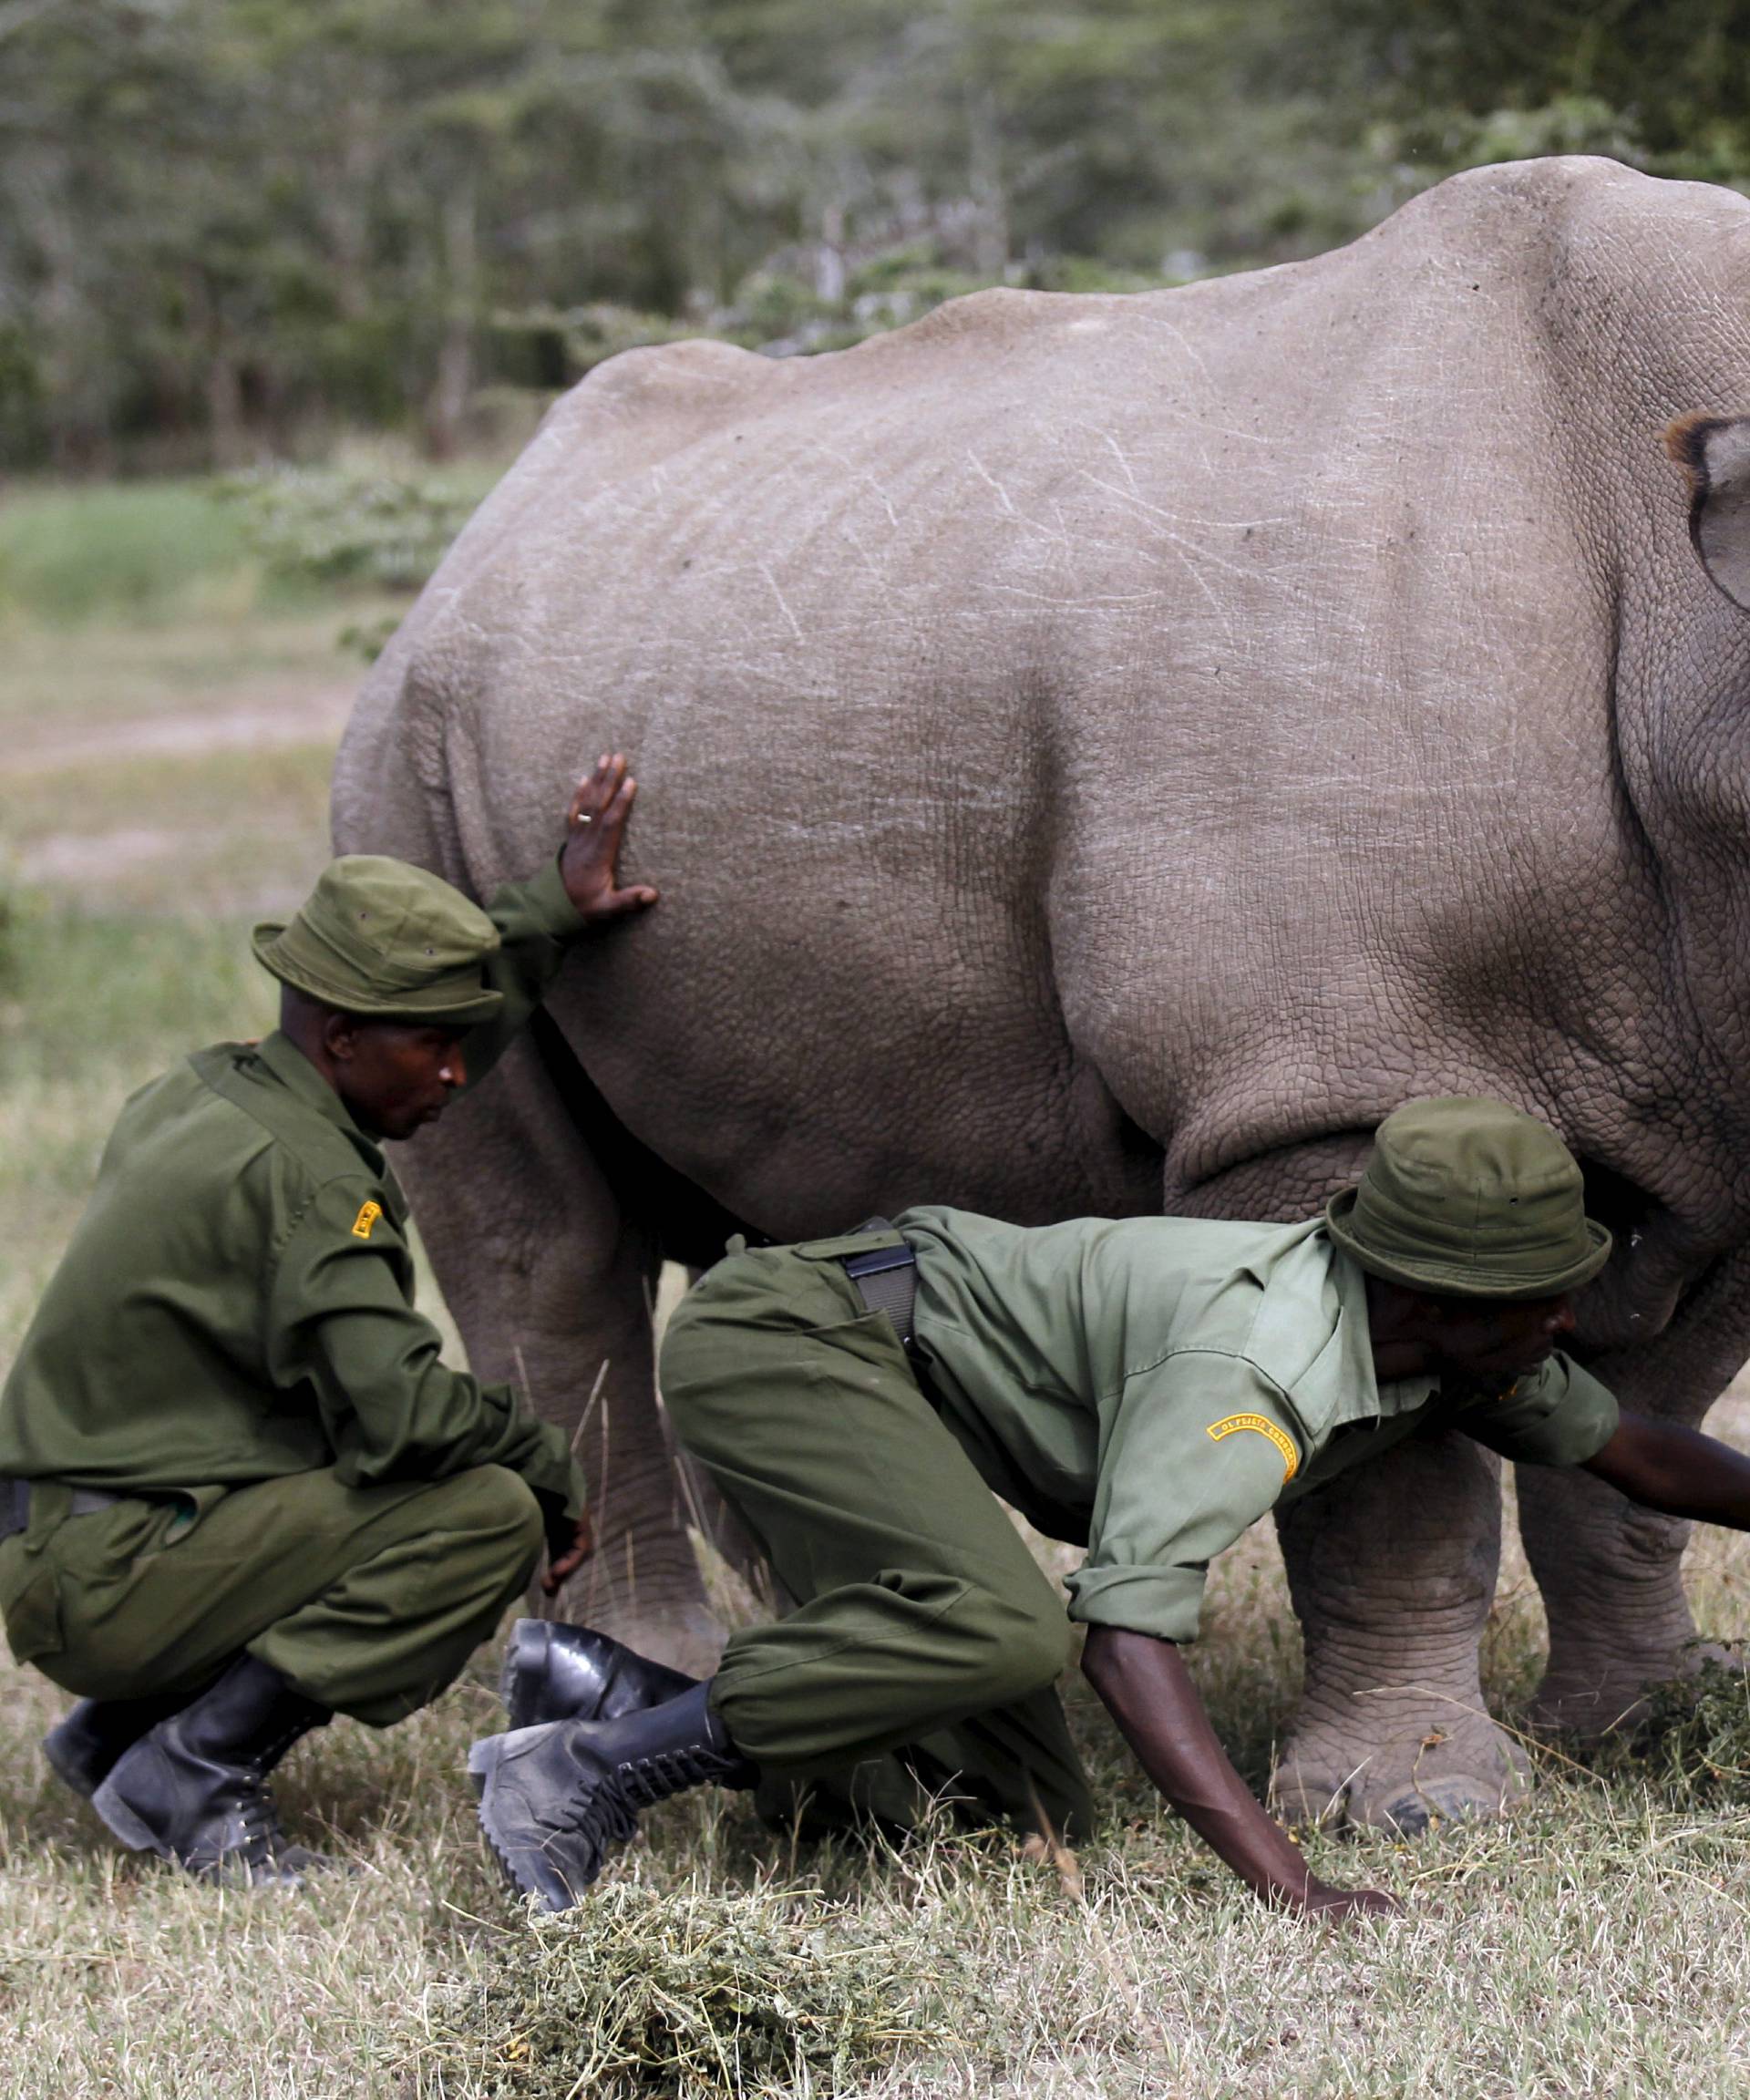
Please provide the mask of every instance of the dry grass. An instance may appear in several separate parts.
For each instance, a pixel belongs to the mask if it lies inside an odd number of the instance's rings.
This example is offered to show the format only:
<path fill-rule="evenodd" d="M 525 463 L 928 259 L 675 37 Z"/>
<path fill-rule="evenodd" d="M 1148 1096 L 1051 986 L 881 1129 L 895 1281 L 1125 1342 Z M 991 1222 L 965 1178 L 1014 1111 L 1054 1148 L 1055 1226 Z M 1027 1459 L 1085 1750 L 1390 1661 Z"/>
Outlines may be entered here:
<path fill-rule="evenodd" d="M 1749 1707 L 1735 1683 L 1672 1713 L 1664 1740 L 1592 1774 L 1545 1753 L 1531 1804 L 1508 1823 L 1447 1830 L 1418 1845 L 1309 1839 L 1321 1872 L 1404 1894 L 1407 1918 L 1339 1934 L 1261 1913 L 1153 1801 L 1079 1683 L 1065 1687 L 1110 1818 L 1071 1877 L 1024 1861 L 1002 1836 L 928 1829 L 900 1850 L 801 1847 L 760 1827 L 743 1798 L 697 1795 L 665 1806 L 570 1922 L 530 1921 L 491 1876 L 478 1842 L 462 1762 L 468 1739 L 496 1724 L 489 1661 L 430 1712 L 382 1736 L 339 1723 L 296 1752 L 282 1788 L 293 1821 L 360 1869 L 295 1897 L 212 1892 L 114 1849 L 88 1811 L 47 1782 L 34 1745 L 62 1701 L 32 1672 L 0 1667 L 0 1988 L 11 2095 L 157 2100 L 449 2100 L 652 2094 L 1103 2096 L 1444 2094 L 1453 2100 L 1682 2092 L 1691 2100 L 1739 2094 L 1750 2076 Z M 300 884 L 322 855 L 310 811 L 322 735 L 252 759 L 190 747 L 117 760 L 131 723 L 256 704 L 269 683 L 293 712 L 352 674 L 283 615 L 242 626 L 215 613 L 208 634 L 168 625 L 132 637 L 102 627 L 27 639 L 0 675 L 0 720 L 39 750 L 99 715 L 121 741 L 0 784 L 0 806 L 27 842 L 81 829 L 98 842 L 131 822 L 130 799 L 200 854 L 200 829 L 237 822 L 241 891 L 201 891 L 213 916 L 178 917 L 170 884 L 44 880 L 0 985 L 0 1364 L 8 1359 L 123 1094 L 191 1044 L 263 1025 L 267 991 L 242 949 L 250 868 Z M 1293 1698 L 1300 1658 L 1272 1540 L 1255 1532 L 1220 1564 L 1197 1667 L 1212 1713 L 1249 1776 L 1261 1778 Z M 1542 1621 L 1518 1555 L 1506 1570 L 1485 1652 L 1490 1700 L 1510 1712 L 1535 1679 Z M 1692 1551 L 1691 1583 L 1704 1624 L 1726 1635 L 1750 1627 L 1747 1543 L 1711 1533 Z"/>
<path fill-rule="evenodd" d="M 1652 1785 L 1659 1767 L 1619 1768 L 1609 1785 L 1549 1758 L 1532 1805 L 1508 1823 L 1447 1832 L 1424 1843 L 1311 1841 L 1322 1871 L 1395 1889 L 1412 1906 L 1405 1920 L 1340 1933 L 1267 1916 L 1242 1896 L 1180 1826 L 1158 1815 L 1086 1697 L 1067 1688 L 1112 1817 L 1081 1858 L 1081 1891 L 994 1835 L 927 1829 L 901 1848 L 798 1848 L 761 1827 L 742 1798 L 699 1795 L 665 1806 L 581 1912 L 562 1923 L 526 1918 L 483 1862 L 461 1767 L 466 1741 L 494 1719 L 485 1682 L 467 1682 L 426 1716 L 380 1737 L 341 1723 L 295 1755 L 283 1791 L 293 1821 L 363 1868 L 296 1899 L 212 1893 L 112 1849 L 87 1813 L 43 1781 L 30 1745 L 58 1702 L 22 1671 L 0 1679 L 0 2002 L 36 2046 L 13 2060 L 16 2094 L 448 2096 L 689 2094 L 1087 2095 L 1445 2094 L 1459 2097 L 1742 2091 L 1750 2047 L 1750 1871 L 1740 1806 L 1700 1809 Z M 1245 1743 L 1284 1714 L 1276 1632 L 1282 1608 L 1259 1539 L 1218 1574 L 1216 1625 L 1199 1656 L 1219 1724 Z M 1733 1742 L 1717 1712 L 1706 1725 L 1717 1762 L 1750 1764 L 1750 1724 Z"/>

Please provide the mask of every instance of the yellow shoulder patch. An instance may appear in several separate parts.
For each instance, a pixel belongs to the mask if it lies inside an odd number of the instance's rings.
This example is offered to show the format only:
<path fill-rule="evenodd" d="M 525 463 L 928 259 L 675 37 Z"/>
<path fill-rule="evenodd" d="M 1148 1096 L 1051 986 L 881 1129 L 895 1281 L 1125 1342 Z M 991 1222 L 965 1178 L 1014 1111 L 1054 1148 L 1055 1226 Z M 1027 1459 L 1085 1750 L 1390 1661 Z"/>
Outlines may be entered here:
<path fill-rule="evenodd" d="M 1291 1480 L 1298 1470 L 1298 1455 L 1292 1438 L 1275 1423 L 1261 1415 L 1251 1412 L 1228 1416 L 1209 1426 L 1206 1432 L 1211 1439 L 1218 1441 L 1237 1432 L 1251 1431 L 1265 1436 L 1277 1449 L 1284 1462 L 1284 1481 Z"/>
<path fill-rule="evenodd" d="M 368 1240 L 375 1224 L 382 1214 L 382 1206 L 373 1200 L 367 1200 L 361 1207 L 351 1229 L 352 1235 Z"/>

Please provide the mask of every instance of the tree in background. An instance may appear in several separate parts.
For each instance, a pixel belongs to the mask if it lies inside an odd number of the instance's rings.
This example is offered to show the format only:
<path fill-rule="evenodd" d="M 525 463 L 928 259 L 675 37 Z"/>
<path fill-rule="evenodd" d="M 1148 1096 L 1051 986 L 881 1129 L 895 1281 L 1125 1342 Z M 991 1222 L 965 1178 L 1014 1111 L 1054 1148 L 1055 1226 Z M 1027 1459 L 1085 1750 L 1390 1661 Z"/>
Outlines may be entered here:
<path fill-rule="evenodd" d="M 1573 146 L 1611 149 L 1656 168 L 1731 180 L 1750 165 L 1745 10 L 1717 0 L 1083 0 L 1073 9 L 1006 0 L 0 0 L 0 464 L 88 469 L 309 455 L 344 427 L 405 427 L 440 458 L 463 444 L 485 388 L 551 391 L 626 344 L 703 330 L 776 351 L 834 346 L 977 283 L 1123 287 L 1313 252 L 1358 232 L 1415 187 L 1467 161 Z"/>
<path fill-rule="evenodd" d="M 1323 48 L 1340 57 L 1351 97 L 1384 120 L 1374 147 L 1416 164 L 1423 180 L 1477 162 L 1551 151 L 1603 151 L 1660 174 L 1742 185 L 1750 175 L 1750 6 L 1740 0 L 1312 0 L 1323 25 Z"/>

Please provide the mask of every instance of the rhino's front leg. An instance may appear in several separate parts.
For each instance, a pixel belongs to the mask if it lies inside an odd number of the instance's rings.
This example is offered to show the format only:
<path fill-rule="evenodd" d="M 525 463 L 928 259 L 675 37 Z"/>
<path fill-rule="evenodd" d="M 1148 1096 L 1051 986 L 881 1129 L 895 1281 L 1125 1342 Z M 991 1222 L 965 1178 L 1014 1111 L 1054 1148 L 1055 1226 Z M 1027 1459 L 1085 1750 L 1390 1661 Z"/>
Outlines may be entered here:
<path fill-rule="evenodd" d="M 1521 1467 L 1518 1471 L 1520 1534 L 1549 1615 L 1549 1658 L 1530 1716 L 1537 1724 L 1593 1737 L 1641 1716 L 1645 1688 L 1693 1665 L 1695 1629 L 1681 1581 L 1681 1560 L 1693 1526 L 1636 1507 L 1615 1490 L 1577 1470 Z"/>
<path fill-rule="evenodd" d="M 1532 1714 L 1540 1724 L 1595 1735 L 1639 1716 L 1644 1688 L 1694 1667 L 1703 1653 L 1683 1590 L 1681 1564 L 1692 1525 L 1642 1508 L 1584 1472 L 1522 1466 L 1517 1472 L 1520 1533 L 1549 1614 L 1550 1655 Z M 1736 1374 L 1750 1345 L 1750 1251 L 1722 1261 L 1661 1334 L 1643 1347 L 1611 1350 L 1594 1358 L 1590 1366 L 1630 1408 L 1693 1426 Z"/>
<path fill-rule="evenodd" d="M 660 1251 L 625 1216 L 575 1118 L 568 1112 L 528 1036 L 512 1045 L 492 1075 L 397 1158 L 434 1268 L 479 1375 L 524 1388 L 541 1415 L 581 1433 L 577 1446 L 589 1482 L 597 1549 L 559 1599 L 563 1615 L 598 1627 L 656 1659 L 701 1673 L 714 1668 L 722 1636 L 705 1600 L 654 1392 L 651 1312 Z"/>
<path fill-rule="evenodd" d="M 1498 1461 L 1468 1438 L 1446 1432 L 1413 1439 L 1281 1513 L 1279 1529 L 1293 1601 L 1305 1636 L 1306 1680 L 1302 1704 L 1281 1755 L 1271 1790 L 1282 1812 L 1293 1819 L 1340 1818 L 1364 1825 L 1417 1831 L 1435 1819 L 1500 1811 L 1525 1786 L 1524 1755 L 1486 1714 L 1478 1677 L 1477 1642 L 1494 1594 L 1500 1539 Z"/>

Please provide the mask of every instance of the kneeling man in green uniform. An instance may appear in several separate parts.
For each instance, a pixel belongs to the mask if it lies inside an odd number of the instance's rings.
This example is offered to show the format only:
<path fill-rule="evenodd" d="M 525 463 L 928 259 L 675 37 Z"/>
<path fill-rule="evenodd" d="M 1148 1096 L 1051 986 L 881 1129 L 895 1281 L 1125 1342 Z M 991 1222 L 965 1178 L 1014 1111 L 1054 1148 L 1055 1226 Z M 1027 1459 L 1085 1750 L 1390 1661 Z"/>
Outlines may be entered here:
<path fill-rule="evenodd" d="M 530 1724 L 477 1744 L 471 1755 L 487 1838 L 515 1883 L 557 1910 L 574 1903 L 645 1805 L 695 1782 L 788 1784 L 880 1807 L 909 1776 L 1035 1831 L 1085 1832 L 1093 1806 L 1055 1690 L 1076 1620 L 1087 1628 L 1082 1667 L 1154 1782 L 1229 1866 L 1267 1901 L 1315 1913 L 1392 1910 L 1389 1896 L 1323 1885 L 1234 1772 L 1203 1712 L 1179 1650 L 1196 1637 L 1208 1563 L 1256 1518 L 1430 1425 L 1452 1426 L 1518 1462 L 1582 1466 L 1649 1508 L 1750 1529 L 1750 1461 L 1703 1434 L 1630 1413 L 1557 1345 L 1573 1325 L 1572 1296 L 1607 1261 L 1611 1236 L 1584 1213 L 1580 1168 L 1551 1129 L 1501 1102 L 1453 1097 L 1409 1104 L 1384 1122 L 1362 1180 L 1302 1225 L 1139 1218 L 1024 1229 L 949 1209 L 914 1208 L 883 1231 L 732 1254 L 709 1271 L 674 1315 L 662 1356 L 662 1387 L 678 1434 L 766 1549 L 798 1608 L 783 1621 L 734 1634 L 714 1680 L 612 1721 L 511 1710 Z M 1066 1614 L 995 1497 L 1051 1537 L 1086 1544 Z"/>
<path fill-rule="evenodd" d="M 95 1189 L 0 1393 L 0 1604 L 13 1653 L 84 1699 L 44 1743 L 50 1764 L 123 1841 L 216 1879 L 294 1881 L 314 1857 L 284 1842 L 264 1777 L 293 1743 L 337 1712 L 388 1726 L 436 1697 L 529 1582 L 545 1543 L 552 1590 L 589 1551 L 582 1484 L 562 1431 L 536 1420 L 511 1392 L 445 1367 L 438 1333 L 415 1309 L 406 1206 L 380 1143 L 410 1136 L 485 1072 L 539 1001 L 577 936 L 655 901 L 652 890 L 617 887 L 616 860 L 634 788 L 618 755 L 580 783 L 558 857 L 531 880 L 502 889 L 483 910 L 427 870 L 376 856 L 333 861 L 292 923 L 256 928 L 254 952 L 283 986 L 280 1029 L 261 1043 L 204 1049 L 131 1097 L 107 1145 Z"/>

